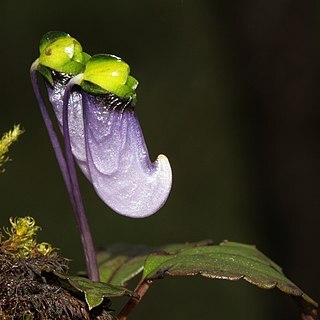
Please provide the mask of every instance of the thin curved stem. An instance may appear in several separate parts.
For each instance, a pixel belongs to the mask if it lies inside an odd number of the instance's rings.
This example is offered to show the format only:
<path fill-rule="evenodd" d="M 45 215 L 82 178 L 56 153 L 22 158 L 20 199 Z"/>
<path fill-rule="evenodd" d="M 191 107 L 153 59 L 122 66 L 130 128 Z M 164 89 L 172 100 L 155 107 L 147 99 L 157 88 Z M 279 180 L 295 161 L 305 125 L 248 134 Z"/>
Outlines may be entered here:
<path fill-rule="evenodd" d="M 99 274 L 96 255 L 92 235 L 90 230 L 83 203 L 81 195 L 78 181 L 72 152 L 69 132 L 68 117 L 68 104 L 72 89 L 76 85 L 78 80 L 78 75 L 70 80 L 66 88 L 63 98 L 63 132 L 65 148 L 66 162 L 69 174 L 70 174 L 71 189 L 74 199 L 76 207 L 76 215 L 80 230 L 82 244 L 83 246 L 86 263 L 89 279 L 95 281 L 99 281 Z"/>
<path fill-rule="evenodd" d="M 69 142 L 69 148 L 66 146 L 69 151 L 69 159 L 71 157 L 72 164 L 68 164 L 64 156 L 63 151 L 55 131 L 44 101 L 40 92 L 38 81 L 37 62 L 36 60 L 32 65 L 30 71 L 30 75 L 33 88 L 44 121 L 62 174 L 69 196 L 77 224 L 80 230 L 83 249 L 86 262 L 86 266 L 89 278 L 94 281 L 99 281 L 99 275 L 95 251 L 91 234 L 85 213 L 81 197 L 73 160 L 71 152 L 69 133 L 67 139 Z M 71 174 L 69 167 L 73 168 L 73 177 Z M 67 108 L 68 100 L 67 102 L 66 106 Z M 68 128 L 66 130 L 68 133 Z"/>
<path fill-rule="evenodd" d="M 48 132 L 49 136 L 51 142 L 61 171 L 63 176 L 64 181 L 66 185 L 69 195 L 71 195 L 71 184 L 67 166 L 63 153 L 62 149 L 55 131 L 52 122 L 48 113 L 46 107 L 45 103 L 40 92 L 38 81 L 38 73 L 36 67 L 37 61 L 32 64 L 30 71 L 30 75 L 33 89 L 44 121 Z M 70 200 L 74 209 L 75 207 L 74 198 L 70 196 Z"/>

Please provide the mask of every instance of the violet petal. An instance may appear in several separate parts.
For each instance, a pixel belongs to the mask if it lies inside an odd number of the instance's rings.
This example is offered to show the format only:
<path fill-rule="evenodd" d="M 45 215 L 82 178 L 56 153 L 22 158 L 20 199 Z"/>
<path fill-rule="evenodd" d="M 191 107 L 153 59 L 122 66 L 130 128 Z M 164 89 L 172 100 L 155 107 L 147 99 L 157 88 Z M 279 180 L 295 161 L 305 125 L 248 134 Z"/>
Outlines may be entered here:
<path fill-rule="evenodd" d="M 83 115 L 82 104 L 82 98 L 80 93 L 77 87 L 73 87 L 69 100 L 68 105 L 68 122 L 70 134 L 70 139 L 72 150 L 72 152 L 76 159 L 79 166 L 87 178 L 90 180 L 86 160 L 85 142 L 84 133 Z M 66 85 L 71 78 L 57 79 L 57 75 L 54 79 L 54 87 L 47 83 L 47 89 L 49 100 L 53 107 L 54 112 L 58 121 L 61 132 L 63 129 L 63 119 L 62 115 L 63 107 L 63 97 L 66 89 Z"/>
<path fill-rule="evenodd" d="M 87 162 L 90 178 L 99 197 L 115 211 L 126 216 L 138 218 L 149 216 L 161 208 L 167 199 L 171 188 L 172 180 L 172 173 L 168 159 L 163 155 L 159 155 L 156 161 L 151 163 L 141 129 L 133 107 L 117 105 L 103 98 L 108 95 L 94 96 L 82 91 L 86 151 L 87 155 Z"/>

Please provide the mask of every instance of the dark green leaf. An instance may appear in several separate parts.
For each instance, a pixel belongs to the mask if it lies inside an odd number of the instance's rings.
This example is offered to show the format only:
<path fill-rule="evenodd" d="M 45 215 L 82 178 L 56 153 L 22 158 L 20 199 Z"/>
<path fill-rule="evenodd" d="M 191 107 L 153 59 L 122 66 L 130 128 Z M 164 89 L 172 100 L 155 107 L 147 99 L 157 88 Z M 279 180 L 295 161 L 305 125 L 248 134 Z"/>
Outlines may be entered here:
<path fill-rule="evenodd" d="M 283 292 L 295 297 L 299 304 L 304 315 L 308 315 L 310 319 L 316 319 L 317 309 L 318 305 L 299 288 L 283 275 L 281 268 L 264 255 L 253 246 L 230 242 L 224 242 L 219 245 L 211 246 L 204 246 L 182 249 L 178 252 L 169 254 L 165 252 L 149 255 L 144 265 L 143 280 L 153 280 L 167 275 L 174 276 L 184 276 L 201 275 L 208 278 L 212 278 L 232 280 L 244 279 L 250 283 L 264 289 L 278 288 Z"/>
<path fill-rule="evenodd" d="M 212 241 L 201 241 L 203 242 L 178 244 L 173 244 L 156 248 L 152 248 L 144 246 L 117 244 L 111 246 L 102 251 L 98 255 L 98 261 L 100 273 L 100 277 L 102 282 L 110 283 L 116 285 L 125 285 L 125 283 L 143 271 L 144 264 L 145 260 L 149 254 L 157 252 L 174 253 L 183 248 L 187 248 L 204 245 L 208 245 Z"/>
<path fill-rule="evenodd" d="M 68 283 L 69 287 L 74 290 L 82 293 L 85 295 L 85 299 L 90 310 L 93 308 L 99 306 L 103 302 L 104 298 L 110 298 L 123 296 L 138 297 L 135 293 L 125 288 L 121 287 L 100 282 L 94 282 L 86 278 L 75 276 L 66 276 L 58 273 L 54 273 L 59 279 Z"/>

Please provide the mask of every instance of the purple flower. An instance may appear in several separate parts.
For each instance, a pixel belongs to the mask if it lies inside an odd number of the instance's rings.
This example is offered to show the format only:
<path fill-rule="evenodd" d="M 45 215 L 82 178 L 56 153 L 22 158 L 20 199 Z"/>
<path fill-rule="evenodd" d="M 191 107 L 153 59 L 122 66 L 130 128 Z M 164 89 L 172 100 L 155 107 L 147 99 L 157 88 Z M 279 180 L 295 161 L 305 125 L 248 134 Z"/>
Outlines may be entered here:
<path fill-rule="evenodd" d="M 138 119 L 132 104 L 111 94 L 94 96 L 86 92 L 82 92 L 84 121 L 84 131 L 86 150 L 86 161 L 89 171 L 89 175 L 97 193 L 112 209 L 121 214 L 131 217 L 145 217 L 151 215 L 161 208 L 167 199 L 171 188 L 172 176 L 169 160 L 163 155 L 159 155 L 155 162 L 151 162 Z"/>
<path fill-rule="evenodd" d="M 160 154 L 155 162 L 151 162 L 140 126 L 135 112 L 137 80 L 130 76 L 130 67 L 123 61 L 114 55 L 98 55 L 91 57 L 83 51 L 80 43 L 65 32 L 53 32 L 46 33 L 39 44 L 40 57 L 31 65 L 31 81 L 60 168 L 65 182 L 81 237 L 89 279 L 99 281 L 99 274 L 94 246 L 81 195 L 74 163 L 74 157 L 80 168 L 91 183 L 102 200 L 114 210 L 122 215 L 139 218 L 150 216 L 162 207 L 169 195 L 172 182 L 172 173 L 168 159 Z M 39 72 L 45 79 L 49 98 L 64 138 L 64 152 L 61 146 L 40 91 L 37 76 Z"/>
<path fill-rule="evenodd" d="M 66 93 L 68 102 L 67 108 L 68 128 L 72 152 L 80 168 L 93 185 L 100 198 L 115 211 L 126 216 L 139 218 L 151 215 L 160 209 L 167 199 L 171 188 L 172 176 L 170 165 L 168 160 L 164 155 L 160 155 L 155 162 L 151 162 L 138 119 L 136 115 L 133 97 L 122 97 L 107 91 L 99 94 L 86 91 L 87 86 L 81 87 L 85 75 L 79 75 L 73 78 L 60 72 L 52 71 L 53 85 L 47 82 L 47 87 L 49 98 L 61 129 L 63 131 L 63 98 Z M 95 56 L 86 64 L 89 71 L 91 64 L 96 63 L 97 58 Z M 111 59 L 107 56 L 101 61 L 105 63 Z M 112 55 L 112 59 L 120 60 Z M 68 84 L 70 90 L 66 90 Z"/>

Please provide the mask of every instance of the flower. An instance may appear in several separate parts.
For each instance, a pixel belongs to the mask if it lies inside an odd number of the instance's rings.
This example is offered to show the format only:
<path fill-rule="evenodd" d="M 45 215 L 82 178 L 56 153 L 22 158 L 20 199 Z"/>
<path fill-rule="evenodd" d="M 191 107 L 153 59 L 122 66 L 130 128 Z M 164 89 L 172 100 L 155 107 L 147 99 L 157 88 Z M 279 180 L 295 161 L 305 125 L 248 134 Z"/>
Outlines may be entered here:
<path fill-rule="evenodd" d="M 170 192 L 172 181 L 172 173 L 168 159 L 163 155 L 159 155 L 155 162 L 151 162 L 140 125 L 135 111 L 137 80 L 130 75 L 130 68 L 122 59 L 112 55 L 96 55 L 92 57 L 82 51 L 81 45 L 74 39 L 64 33 L 51 33 L 40 43 L 40 56 L 35 67 L 43 75 L 46 80 L 48 95 L 60 127 L 65 136 L 70 142 L 72 152 L 80 168 L 92 184 L 100 198 L 115 211 L 125 216 L 139 218 L 149 216 L 159 210 L 166 201 Z"/>

